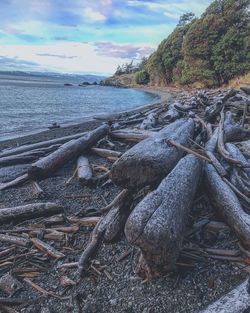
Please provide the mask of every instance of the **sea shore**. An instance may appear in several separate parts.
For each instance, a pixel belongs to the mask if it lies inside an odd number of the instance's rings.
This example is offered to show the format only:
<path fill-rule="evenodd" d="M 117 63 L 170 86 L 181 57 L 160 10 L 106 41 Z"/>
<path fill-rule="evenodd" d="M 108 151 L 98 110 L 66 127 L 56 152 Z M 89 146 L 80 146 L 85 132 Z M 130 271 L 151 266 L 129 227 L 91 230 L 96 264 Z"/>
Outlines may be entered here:
<path fill-rule="evenodd" d="M 91 130 L 95 128 L 103 122 L 103 121 L 113 119 L 124 114 L 131 113 L 135 113 L 146 108 L 150 108 L 152 106 L 157 102 L 158 103 L 169 101 L 172 99 L 176 90 L 172 89 L 159 90 L 155 88 L 147 87 L 149 88 L 135 88 L 158 96 L 160 98 L 150 103 L 142 106 L 138 106 L 134 108 L 124 112 L 118 112 L 111 114 L 103 115 L 105 114 L 97 114 L 93 115 L 93 118 L 83 118 L 81 122 L 64 124 L 59 128 L 41 131 L 22 136 L 11 139 L 4 140 L 0 140 L 0 151 L 3 149 L 20 145 L 34 143 L 70 135 Z"/>

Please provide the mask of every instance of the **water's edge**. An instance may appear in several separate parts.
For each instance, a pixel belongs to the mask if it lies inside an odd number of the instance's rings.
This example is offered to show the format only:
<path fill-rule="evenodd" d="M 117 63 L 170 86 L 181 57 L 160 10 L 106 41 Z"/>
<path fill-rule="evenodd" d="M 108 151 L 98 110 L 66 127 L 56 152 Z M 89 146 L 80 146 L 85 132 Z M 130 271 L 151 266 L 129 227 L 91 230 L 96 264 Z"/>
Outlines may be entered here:
<path fill-rule="evenodd" d="M 157 103 L 161 103 L 171 98 L 171 94 L 169 91 L 165 92 L 160 91 L 152 89 L 153 88 L 148 89 L 140 88 L 130 88 L 142 91 L 146 93 L 150 93 L 150 94 L 158 97 L 152 102 L 144 105 L 137 106 L 131 109 L 125 111 L 117 112 L 106 114 L 92 114 L 92 116 L 84 118 L 80 118 L 79 120 L 70 122 L 61 123 L 61 128 L 54 130 L 48 130 L 47 128 L 43 130 L 26 133 L 25 135 L 15 136 L 17 137 L 1 140 L 0 141 L 0 149 L 9 146 L 22 144 L 26 142 L 26 138 L 29 143 L 33 142 L 37 142 L 40 140 L 35 139 L 35 137 L 33 141 L 33 136 L 41 138 L 40 141 L 52 138 L 54 138 L 66 135 L 69 133 L 73 132 L 73 130 L 79 128 L 79 129 L 83 127 L 89 129 L 93 129 L 92 124 L 96 125 L 102 123 L 100 121 L 99 122 L 93 117 L 102 117 L 106 119 L 113 118 L 122 114 L 127 113 L 137 112 L 145 108 L 149 108 Z M 56 134 L 59 133 L 59 135 Z"/>

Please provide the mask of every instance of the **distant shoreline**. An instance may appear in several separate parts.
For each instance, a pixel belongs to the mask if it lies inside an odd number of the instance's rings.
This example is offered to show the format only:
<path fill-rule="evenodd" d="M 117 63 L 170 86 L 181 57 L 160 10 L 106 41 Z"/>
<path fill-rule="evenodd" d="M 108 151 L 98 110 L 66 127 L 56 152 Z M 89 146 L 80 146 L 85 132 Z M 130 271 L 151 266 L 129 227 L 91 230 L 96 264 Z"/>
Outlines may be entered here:
<path fill-rule="evenodd" d="M 138 106 L 132 109 L 124 111 L 111 113 L 106 115 L 102 114 L 96 115 L 94 113 L 92 117 L 84 118 L 79 122 L 74 123 L 74 121 L 67 123 L 61 124 L 61 128 L 54 129 L 35 132 L 30 134 L 0 141 L 0 150 L 11 147 L 48 140 L 65 136 L 74 134 L 80 132 L 88 131 L 93 129 L 101 124 L 104 121 L 93 118 L 98 116 L 101 119 L 109 119 L 114 118 L 122 114 L 128 113 L 137 112 L 147 107 L 153 106 L 157 103 L 162 103 L 172 98 L 172 91 L 167 89 L 163 91 L 154 88 L 148 87 L 141 88 L 133 87 L 130 89 L 135 89 L 156 95 L 160 98 L 157 100 L 142 106 Z"/>

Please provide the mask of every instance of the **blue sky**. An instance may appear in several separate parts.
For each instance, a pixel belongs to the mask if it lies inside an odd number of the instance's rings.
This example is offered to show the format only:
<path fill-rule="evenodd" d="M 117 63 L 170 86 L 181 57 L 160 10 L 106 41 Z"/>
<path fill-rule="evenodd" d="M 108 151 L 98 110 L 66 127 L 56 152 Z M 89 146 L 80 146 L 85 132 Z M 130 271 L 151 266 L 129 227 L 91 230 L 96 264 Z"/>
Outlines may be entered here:
<path fill-rule="evenodd" d="M 113 73 L 118 64 L 129 62 L 132 58 L 136 62 L 154 51 L 159 43 L 171 33 L 183 13 L 192 12 L 199 16 L 212 1 L 208 0 L 155 0 L 151 1 L 137 0 L 29 0 L 0 0 L 0 70 L 15 70 L 52 71 L 78 73 L 97 73 L 108 74 Z"/>

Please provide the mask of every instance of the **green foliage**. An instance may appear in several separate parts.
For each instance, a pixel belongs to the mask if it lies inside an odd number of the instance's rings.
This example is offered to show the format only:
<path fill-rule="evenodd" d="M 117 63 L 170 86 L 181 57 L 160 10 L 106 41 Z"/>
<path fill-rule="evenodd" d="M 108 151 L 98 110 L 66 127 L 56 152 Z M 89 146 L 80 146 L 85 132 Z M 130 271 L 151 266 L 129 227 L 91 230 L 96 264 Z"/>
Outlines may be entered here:
<path fill-rule="evenodd" d="M 148 59 L 146 67 L 150 77 L 150 81 L 154 84 L 161 85 L 173 83 L 190 84 L 196 82 L 202 82 L 207 85 L 211 86 L 226 83 L 232 78 L 238 75 L 244 74 L 250 70 L 250 55 L 249 51 L 250 41 L 250 32 L 249 13 L 248 8 L 250 0 L 215 0 L 207 9 L 200 19 L 195 19 L 193 13 L 187 13 L 182 16 L 177 26 L 170 36 L 161 42 L 158 48 Z"/>
<path fill-rule="evenodd" d="M 135 80 L 137 84 L 147 84 L 149 81 L 149 75 L 147 71 L 146 70 L 142 70 L 137 72 L 136 71 Z"/>

